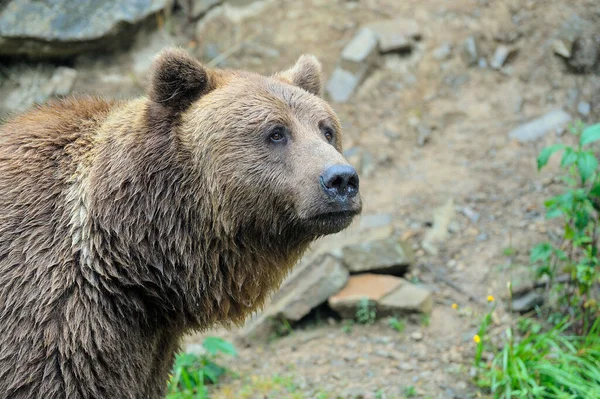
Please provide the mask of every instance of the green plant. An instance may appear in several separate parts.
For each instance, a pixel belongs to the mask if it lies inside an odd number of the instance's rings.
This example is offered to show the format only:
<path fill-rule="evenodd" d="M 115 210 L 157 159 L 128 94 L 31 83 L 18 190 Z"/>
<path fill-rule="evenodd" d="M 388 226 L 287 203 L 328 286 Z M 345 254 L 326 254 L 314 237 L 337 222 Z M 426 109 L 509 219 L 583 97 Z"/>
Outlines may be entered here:
<path fill-rule="evenodd" d="M 356 316 L 357 321 L 361 324 L 373 324 L 376 319 L 376 309 L 374 303 L 367 298 L 362 298 L 359 302 L 357 307 Z"/>
<path fill-rule="evenodd" d="M 202 344 L 204 351 L 202 354 L 189 353 L 181 353 L 177 354 L 175 360 L 171 377 L 169 381 L 167 399 L 204 399 L 208 398 L 208 391 L 206 385 L 216 383 L 224 375 L 227 370 L 223 367 L 217 364 L 216 361 L 221 354 L 233 356 L 237 355 L 236 351 L 232 344 L 218 337 L 206 337 Z"/>
<path fill-rule="evenodd" d="M 501 350 L 496 354 L 491 362 L 482 365 L 480 356 L 477 363 L 479 371 L 476 381 L 480 387 L 489 389 L 495 398 L 558 399 L 584 399 L 600 397 L 600 319 L 590 328 L 590 334 L 584 337 L 567 334 L 568 323 L 562 323 L 544 332 L 530 332 L 520 338 L 514 334 L 514 330 L 510 327 L 506 329 Z M 491 341 L 482 339 L 477 345 L 494 351 Z"/>
<path fill-rule="evenodd" d="M 597 288 L 600 282 L 600 270 L 598 256 L 598 225 L 600 214 L 600 177 L 598 160 L 594 152 L 589 149 L 590 145 L 600 140 L 600 124 L 585 128 L 579 123 L 569 129 L 578 138 L 578 145 L 574 147 L 558 144 L 543 149 L 537 159 L 538 170 L 544 168 L 553 154 L 562 150 L 560 168 L 565 173 L 558 178 L 566 184 L 565 191 L 545 201 L 548 219 L 561 217 L 564 221 L 562 241 L 558 246 L 548 241 L 541 243 L 532 249 L 530 257 L 532 264 L 536 265 L 538 276 L 548 275 L 551 288 L 558 273 L 567 273 L 571 278 L 572 283 L 559 290 L 571 290 L 562 294 L 568 308 L 576 308 L 583 321 L 582 334 L 589 327 L 591 318 L 598 313 Z"/>
<path fill-rule="evenodd" d="M 342 331 L 347 334 L 351 334 L 353 330 L 354 322 L 353 320 L 345 320 L 342 327 Z"/>
<path fill-rule="evenodd" d="M 404 320 L 395 318 L 396 317 L 392 317 L 388 319 L 388 324 L 391 328 L 400 333 L 404 332 L 404 331 L 406 327 L 406 323 Z"/>
<path fill-rule="evenodd" d="M 404 396 L 407 398 L 415 397 L 417 395 L 416 390 L 414 386 L 406 386 L 404 390 Z"/>

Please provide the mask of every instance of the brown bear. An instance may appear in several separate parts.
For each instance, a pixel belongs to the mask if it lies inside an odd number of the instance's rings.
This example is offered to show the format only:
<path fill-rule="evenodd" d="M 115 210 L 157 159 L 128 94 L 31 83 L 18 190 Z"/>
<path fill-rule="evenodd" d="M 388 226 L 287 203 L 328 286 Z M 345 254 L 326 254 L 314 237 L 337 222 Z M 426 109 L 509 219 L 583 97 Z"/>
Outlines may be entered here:
<path fill-rule="evenodd" d="M 58 100 L 10 120 L 0 128 L 0 398 L 17 398 L 159 398 L 164 395 L 169 372 L 181 336 L 188 331 L 205 329 L 215 324 L 240 324 L 250 312 L 260 308 L 314 239 L 343 230 L 361 210 L 358 174 L 343 158 L 340 122 L 320 95 L 322 88 L 321 66 L 313 56 L 302 56 L 292 69 L 267 77 L 243 71 L 207 69 L 181 49 L 166 49 L 155 59 L 147 96 L 131 101 L 106 101 L 95 97 Z"/>

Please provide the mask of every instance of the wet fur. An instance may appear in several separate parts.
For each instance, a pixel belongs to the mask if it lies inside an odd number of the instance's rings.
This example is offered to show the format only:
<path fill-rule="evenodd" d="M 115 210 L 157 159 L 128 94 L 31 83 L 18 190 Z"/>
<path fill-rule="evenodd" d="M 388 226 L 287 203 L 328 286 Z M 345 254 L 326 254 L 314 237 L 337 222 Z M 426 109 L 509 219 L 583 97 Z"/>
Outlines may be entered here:
<path fill-rule="evenodd" d="M 268 184 L 279 188 L 280 173 L 259 171 L 242 181 L 226 162 L 258 162 L 264 154 L 241 154 L 222 144 L 223 138 L 203 136 L 204 123 L 234 123 L 226 121 L 200 121 L 200 114 L 185 111 L 204 94 L 242 73 L 207 72 L 201 65 L 174 49 L 163 53 L 156 62 L 148 97 L 128 102 L 110 102 L 91 97 L 56 101 L 15 118 L 0 128 L 0 396 L 4 398 L 159 398 L 164 395 L 167 378 L 180 337 L 188 330 L 208 328 L 214 324 L 241 324 L 245 317 L 263 304 L 318 233 L 310 232 L 289 207 L 289 198 L 254 192 L 253 185 Z M 293 92 L 302 103 L 319 90 L 320 66 L 314 60 L 306 61 L 309 67 L 276 77 L 282 81 L 306 86 L 306 94 Z M 247 107 L 267 100 L 250 98 Z M 264 79 L 249 74 L 247 79 Z"/>

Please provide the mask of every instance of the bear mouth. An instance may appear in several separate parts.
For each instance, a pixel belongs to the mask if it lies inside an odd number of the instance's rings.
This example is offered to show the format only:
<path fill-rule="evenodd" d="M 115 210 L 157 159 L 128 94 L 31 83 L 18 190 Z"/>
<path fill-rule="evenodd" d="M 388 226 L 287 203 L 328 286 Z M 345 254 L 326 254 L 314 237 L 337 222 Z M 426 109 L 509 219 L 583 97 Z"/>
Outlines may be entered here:
<path fill-rule="evenodd" d="M 358 210 L 344 210 L 340 211 L 333 211 L 316 214 L 304 220 L 304 222 L 307 226 L 314 234 L 321 235 L 333 234 L 339 232 L 349 226 L 352 222 L 355 216 L 356 216 L 361 212 Z"/>

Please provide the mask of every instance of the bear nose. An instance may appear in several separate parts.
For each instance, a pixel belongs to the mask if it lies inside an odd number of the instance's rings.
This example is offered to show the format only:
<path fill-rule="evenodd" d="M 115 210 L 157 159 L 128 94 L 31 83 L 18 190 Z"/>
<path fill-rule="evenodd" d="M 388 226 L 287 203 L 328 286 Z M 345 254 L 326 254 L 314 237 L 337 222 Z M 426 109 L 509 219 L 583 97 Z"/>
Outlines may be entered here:
<path fill-rule="evenodd" d="M 327 194 L 332 197 L 341 197 L 352 198 L 358 193 L 359 187 L 359 179 L 355 169 L 349 165 L 335 165 L 327 168 L 320 178 L 321 180 L 322 187 Z"/>

